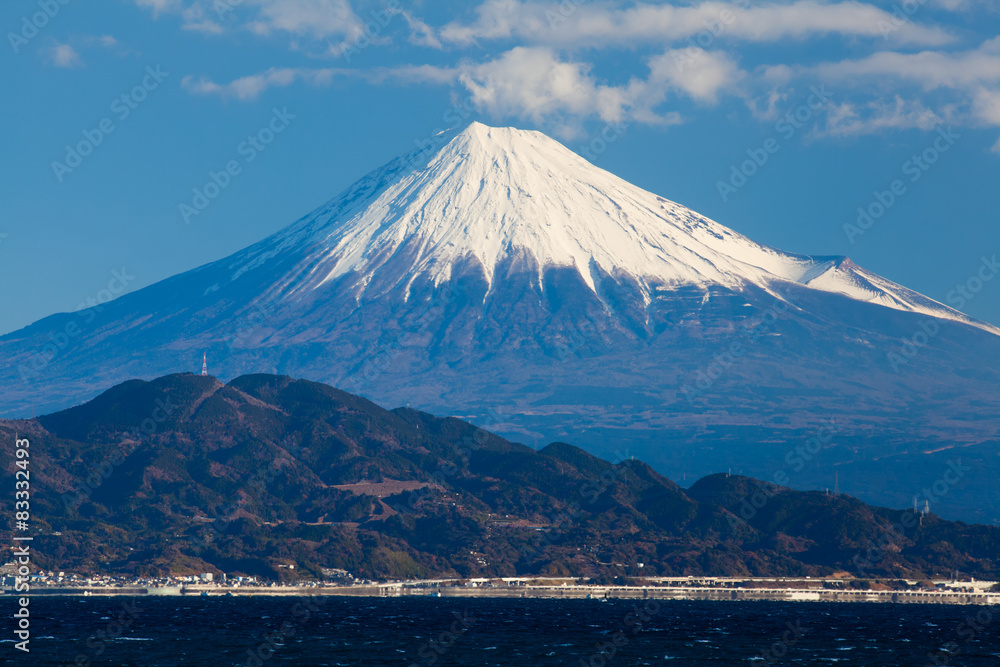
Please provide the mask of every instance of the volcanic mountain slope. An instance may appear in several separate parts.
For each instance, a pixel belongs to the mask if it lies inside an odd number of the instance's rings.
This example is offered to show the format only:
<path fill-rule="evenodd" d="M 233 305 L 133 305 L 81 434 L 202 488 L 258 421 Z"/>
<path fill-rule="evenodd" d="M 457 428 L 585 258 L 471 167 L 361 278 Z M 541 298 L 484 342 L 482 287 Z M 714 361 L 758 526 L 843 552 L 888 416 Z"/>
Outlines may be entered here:
<path fill-rule="evenodd" d="M 865 270 L 843 257 L 803 257 L 764 247 L 696 213 L 606 173 L 542 134 L 476 124 L 442 141 L 439 148 L 400 157 L 361 179 L 331 201 L 278 233 L 228 258 L 190 271 L 85 312 L 55 315 L 1 338 L 0 409 L 9 415 L 34 414 L 63 407 L 130 377 L 150 378 L 195 365 L 207 350 L 213 372 L 226 379 L 250 372 L 279 372 L 327 382 L 381 402 L 453 414 L 521 439 L 570 440 L 606 456 L 608 443 L 631 450 L 676 479 L 732 466 L 768 478 L 785 466 L 788 453 L 832 422 L 838 439 L 794 473 L 793 485 L 805 487 L 831 483 L 835 466 L 846 466 L 843 487 L 871 500 L 905 502 L 937 478 L 942 464 L 925 453 L 952 449 L 981 463 L 938 507 L 953 516 L 1000 517 L 996 447 L 1000 342 L 997 330 Z M 890 457 L 898 466 L 871 466 Z"/>
<path fill-rule="evenodd" d="M 32 420 L 0 422 L 0 438 L 29 438 L 33 486 L 34 562 L 42 569 L 146 574 L 224 572 L 280 578 L 321 575 L 322 568 L 342 568 L 362 577 L 481 576 L 540 574 L 594 577 L 706 574 L 815 576 L 844 571 L 861 575 L 921 578 L 955 571 L 985 579 L 1000 577 L 1000 528 L 974 526 L 865 505 L 853 498 L 794 491 L 744 477 L 714 474 L 686 491 L 638 460 L 604 461 L 568 444 L 553 443 L 537 452 L 452 418 L 439 418 L 407 408 L 387 411 L 366 400 L 320 384 L 267 375 L 243 376 L 225 385 L 213 378 L 185 374 L 120 384 L 86 404 Z"/>

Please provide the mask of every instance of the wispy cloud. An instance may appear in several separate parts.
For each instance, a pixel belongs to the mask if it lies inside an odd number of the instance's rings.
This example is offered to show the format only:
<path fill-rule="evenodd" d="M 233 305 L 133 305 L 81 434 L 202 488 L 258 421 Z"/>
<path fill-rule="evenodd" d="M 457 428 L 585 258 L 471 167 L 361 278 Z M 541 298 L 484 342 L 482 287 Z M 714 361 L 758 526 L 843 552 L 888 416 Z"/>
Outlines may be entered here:
<path fill-rule="evenodd" d="M 960 52 L 923 51 L 918 53 L 881 52 L 859 59 L 828 63 L 799 69 L 826 80 L 878 82 L 908 81 L 928 90 L 940 88 L 963 89 L 983 84 L 1000 82 L 1000 37 L 976 49 Z"/>
<path fill-rule="evenodd" d="M 449 84 L 455 81 L 459 74 L 458 70 L 425 65 L 418 65 L 364 70 L 347 68 L 271 68 L 263 72 L 238 78 L 227 83 L 218 83 L 206 77 L 185 76 L 181 82 L 181 87 L 197 95 L 213 95 L 224 98 L 233 98 L 243 101 L 251 101 L 258 98 L 269 89 L 286 87 L 299 82 L 318 88 L 329 86 L 336 78 L 347 78 L 362 79 L 374 84 L 380 84 L 389 81 L 405 84 L 428 83 Z"/>
<path fill-rule="evenodd" d="M 89 36 L 84 39 L 89 43 L 99 45 L 106 48 L 111 48 L 118 47 L 119 43 L 117 39 L 110 35 L 98 35 L 96 36 Z"/>
<path fill-rule="evenodd" d="M 223 0 L 225 4 L 219 5 L 219 9 L 214 12 L 214 16 L 206 11 L 205 7 L 199 4 L 194 4 L 183 9 L 181 13 L 183 20 L 182 29 L 190 31 L 216 35 L 223 33 L 224 29 L 220 21 L 227 12 L 230 5 L 226 0 Z"/>
<path fill-rule="evenodd" d="M 442 44 L 436 35 L 436 29 L 407 11 L 403 10 L 400 13 L 406 21 L 410 31 L 409 41 L 414 44 L 438 49 L 442 48 Z"/>
<path fill-rule="evenodd" d="M 779 84 L 800 80 L 821 80 L 853 93 L 857 101 L 841 103 L 830 116 L 827 132 L 836 135 L 865 134 L 882 130 L 918 128 L 929 129 L 943 121 L 971 125 L 1000 126 L 1000 38 L 994 38 L 973 49 L 955 52 L 923 51 L 912 53 L 881 51 L 862 58 L 816 64 L 809 66 L 777 66 L 761 68 L 761 80 Z"/>
<path fill-rule="evenodd" d="M 185 30 L 217 35 L 233 30 L 248 30 L 263 37 L 281 34 L 289 35 L 293 40 L 292 48 L 300 48 L 299 39 L 328 43 L 319 51 L 332 55 L 340 55 L 365 32 L 365 22 L 354 11 L 349 0 L 135 0 L 139 6 L 151 9 L 156 17 L 166 14 L 178 15 L 182 22 L 181 27 Z"/>
<path fill-rule="evenodd" d="M 256 99 L 269 88 L 289 86 L 297 81 L 303 81 L 314 86 L 324 86 L 329 84 L 337 74 L 349 74 L 351 70 L 343 71 L 333 68 L 314 69 L 300 68 L 273 68 L 261 73 L 242 77 L 221 85 L 203 77 L 196 79 L 191 76 L 183 77 L 181 87 L 196 94 L 235 98 L 244 101 Z"/>
<path fill-rule="evenodd" d="M 251 27 L 256 33 L 269 34 L 274 31 L 281 31 L 300 36 L 308 36 L 318 40 L 333 37 L 353 37 L 363 32 L 363 23 L 353 10 L 348 0 L 253 0 L 259 7 L 258 17 L 251 23 Z"/>
<path fill-rule="evenodd" d="M 789 0 L 785 2 L 700 0 L 683 3 L 618 3 L 596 0 L 483 0 L 472 8 L 471 18 L 433 25 L 417 14 L 420 4 L 403 6 L 392 0 L 374 7 L 357 0 L 228 0 L 221 10 L 210 0 L 135 0 L 158 15 L 172 13 L 181 18 L 183 28 L 212 35 L 242 29 L 266 38 L 284 35 L 292 52 L 288 64 L 220 83 L 209 75 L 185 78 L 182 85 L 192 93 L 247 101 L 256 99 L 271 89 L 300 84 L 320 88 L 346 77 L 375 84 L 433 84 L 465 91 L 481 112 L 497 119 L 521 119 L 571 132 L 587 119 L 667 124 L 729 98 L 741 100 L 751 116 L 765 123 L 774 119 L 797 85 L 824 81 L 837 87 L 839 98 L 826 109 L 816 136 L 847 136 L 933 127 L 943 122 L 1000 127 L 1000 38 L 968 47 L 969 29 L 933 23 L 955 18 L 957 12 L 992 11 L 982 0 L 929 0 L 903 18 L 888 5 L 858 0 Z M 389 65 L 374 68 L 314 67 L 306 57 L 342 55 L 363 36 L 366 44 L 386 45 L 401 37 L 397 46 L 425 56 L 433 49 L 432 64 Z M 607 69 L 602 65 L 609 50 L 616 58 L 633 59 L 633 67 Z M 811 45 L 817 37 L 825 37 L 822 50 Z M 395 30 L 385 30 L 395 16 L 400 17 Z M 379 30 L 367 29 L 378 14 Z"/>
<path fill-rule="evenodd" d="M 995 0 L 930 0 L 927 5 L 939 8 L 959 12 L 970 13 L 980 11 L 987 11 L 993 13 L 1000 13 L 1000 7 Z"/>
<path fill-rule="evenodd" d="M 749 0 L 726 2 L 710 0 L 686 6 L 638 4 L 625 8 L 616 8 L 607 4 L 578 5 L 572 12 L 563 11 L 566 2 L 539 2 L 527 0 L 486 0 L 477 10 L 477 19 L 471 23 L 452 22 L 439 29 L 438 38 L 443 43 L 466 45 L 482 41 L 516 39 L 538 44 L 571 45 L 585 48 L 613 45 L 631 47 L 638 43 L 669 44 L 708 32 L 712 37 L 753 42 L 771 42 L 783 39 L 805 39 L 812 36 L 834 34 L 852 37 L 884 38 L 884 25 L 892 25 L 893 14 L 869 4 L 854 1 L 829 3 L 816 0 L 798 0 L 785 5 L 775 4 L 752 6 Z M 950 43 L 955 38 L 945 29 L 909 21 L 891 33 L 890 38 L 901 43 L 934 46 Z"/>
<path fill-rule="evenodd" d="M 57 67 L 68 68 L 79 67 L 83 65 L 83 62 L 78 51 L 69 44 L 56 43 L 45 51 L 50 63 Z"/>
<path fill-rule="evenodd" d="M 877 133 L 883 131 L 912 129 L 931 130 L 946 120 L 941 116 L 917 101 L 904 99 L 898 95 L 890 102 L 882 100 L 869 101 L 859 104 L 847 102 L 833 105 L 827 116 L 825 129 L 815 132 L 819 136 L 854 136 Z"/>
<path fill-rule="evenodd" d="M 83 58 L 81 52 L 91 49 L 98 48 L 110 50 L 121 56 L 136 53 L 123 48 L 117 39 L 111 35 L 74 35 L 65 44 L 53 40 L 50 46 L 43 49 L 42 53 L 49 62 L 57 67 L 70 68 L 80 67 L 84 65 Z"/>

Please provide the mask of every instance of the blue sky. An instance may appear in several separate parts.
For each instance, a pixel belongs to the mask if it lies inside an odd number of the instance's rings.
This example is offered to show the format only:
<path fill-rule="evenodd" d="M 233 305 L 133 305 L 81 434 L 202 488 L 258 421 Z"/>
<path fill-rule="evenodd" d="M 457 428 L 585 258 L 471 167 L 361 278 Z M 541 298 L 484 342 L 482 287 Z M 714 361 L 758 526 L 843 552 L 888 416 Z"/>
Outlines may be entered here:
<path fill-rule="evenodd" d="M 0 279 L 9 286 L 0 309 L 0 332 L 12 331 L 48 314 L 127 292 L 234 252 L 299 218 L 367 172 L 447 127 L 472 120 L 544 131 L 616 174 L 774 247 L 807 254 L 848 255 L 860 265 L 951 305 L 959 305 L 954 288 L 975 278 L 984 260 L 1000 251 L 1000 3 L 983 0 L 649 2 L 479 0 L 418 2 L 351 0 L 7 0 L 0 5 L 3 140 L 0 156 Z M 961 299 L 964 312 L 1000 325 L 1000 279 Z M 208 202 L 196 198 L 213 179 L 224 184 Z M 182 207 L 208 203 L 195 216 Z"/>

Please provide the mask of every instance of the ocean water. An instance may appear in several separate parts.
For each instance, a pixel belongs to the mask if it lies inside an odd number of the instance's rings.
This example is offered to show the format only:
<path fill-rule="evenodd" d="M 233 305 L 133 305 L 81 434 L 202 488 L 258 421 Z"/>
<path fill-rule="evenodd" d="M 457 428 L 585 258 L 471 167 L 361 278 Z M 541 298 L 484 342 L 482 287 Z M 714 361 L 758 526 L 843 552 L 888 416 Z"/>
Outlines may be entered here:
<path fill-rule="evenodd" d="M 631 666 L 636 665 L 761 667 L 771 664 L 850 667 L 950 665 L 1000 667 L 1000 608 L 917 605 L 749 602 L 416 598 L 34 598 L 31 602 L 31 655 L 14 650 L 10 616 L 0 642 L 0 663 L 25 665 L 206 666 L 271 665 L 324 666 L 359 665 L 404 667 L 461 665 L 492 666 Z"/>

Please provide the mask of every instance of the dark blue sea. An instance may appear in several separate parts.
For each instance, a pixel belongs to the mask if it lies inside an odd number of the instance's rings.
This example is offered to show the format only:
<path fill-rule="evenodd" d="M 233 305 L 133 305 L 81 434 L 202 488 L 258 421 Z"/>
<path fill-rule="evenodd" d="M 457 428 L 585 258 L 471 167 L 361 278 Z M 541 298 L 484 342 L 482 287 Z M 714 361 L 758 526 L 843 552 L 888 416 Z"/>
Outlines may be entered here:
<path fill-rule="evenodd" d="M 1000 667 L 1000 608 L 870 604 L 744 602 L 631 601 L 423 598 L 34 598 L 31 602 L 30 656 L 14 650 L 10 615 L 0 645 L 3 664 L 160 667 L 200 665 L 219 667 L 250 665 L 445 667 L 450 665 L 603 667 L 641 665 L 688 666 L 756 666 L 776 665 L 856 667 L 948 665 Z"/>

